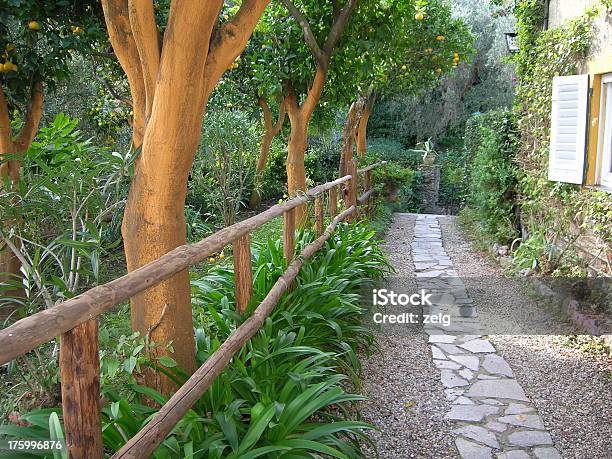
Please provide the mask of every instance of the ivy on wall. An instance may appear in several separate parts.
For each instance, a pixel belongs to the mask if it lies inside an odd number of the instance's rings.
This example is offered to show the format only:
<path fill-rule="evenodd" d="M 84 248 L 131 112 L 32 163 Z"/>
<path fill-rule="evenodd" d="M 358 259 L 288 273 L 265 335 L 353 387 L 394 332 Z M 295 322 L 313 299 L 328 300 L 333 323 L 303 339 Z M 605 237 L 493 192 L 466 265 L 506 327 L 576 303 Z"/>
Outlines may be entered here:
<path fill-rule="evenodd" d="M 518 20 L 517 29 L 521 51 L 515 55 L 518 81 L 516 107 L 520 139 L 516 160 L 519 166 L 518 177 L 522 223 L 529 233 L 543 236 L 551 244 L 575 239 L 576 229 L 593 231 L 599 237 L 609 252 L 612 241 L 612 199 L 609 193 L 592 189 L 584 189 L 580 186 L 547 181 L 552 97 L 552 83 L 555 76 L 577 74 L 581 63 L 588 57 L 593 37 L 593 18 L 598 15 L 598 10 L 589 10 L 582 16 L 570 21 L 558 28 L 542 31 L 544 16 L 544 2 L 540 0 L 521 0 L 515 11 Z"/>

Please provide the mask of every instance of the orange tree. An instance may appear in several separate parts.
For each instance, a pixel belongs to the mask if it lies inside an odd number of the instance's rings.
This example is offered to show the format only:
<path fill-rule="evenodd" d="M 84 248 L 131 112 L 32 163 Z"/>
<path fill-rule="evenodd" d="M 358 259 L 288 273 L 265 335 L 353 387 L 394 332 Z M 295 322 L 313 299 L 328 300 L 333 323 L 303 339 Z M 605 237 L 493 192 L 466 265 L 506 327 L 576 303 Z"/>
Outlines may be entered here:
<path fill-rule="evenodd" d="M 330 85 L 326 87 L 326 83 L 342 60 L 337 57 L 336 53 L 351 42 L 346 34 L 353 14 L 360 9 L 367 10 L 368 2 L 361 2 L 357 9 L 357 0 L 322 2 L 311 0 L 283 0 L 270 6 L 264 15 L 255 35 L 259 45 L 251 48 L 245 57 L 253 71 L 252 77 L 259 95 L 280 95 L 290 122 L 290 134 L 288 146 L 287 165 L 288 189 L 290 196 L 306 189 L 306 179 L 304 158 L 307 147 L 308 127 L 326 89 L 326 99 L 334 101 L 347 85 Z M 304 209 L 297 209 L 297 221 L 303 223 Z"/>
<path fill-rule="evenodd" d="M 354 143 L 359 156 L 363 156 L 367 148 L 367 126 L 371 112 L 378 94 L 388 95 L 393 93 L 414 94 L 439 83 L 441 79 L 471 57 L 474 38 L 466 24 L 461 19 L 453 18 L 451 8 L 446 2 L 439 0 L 398 0 L 389 4 L 389 13 L 381 16 L 373 16 L 373 21 L 361 24 L 355 32 L 356 39 L 362 41 L 365 52 L 355 52 L 352 58 L 355 63 L 355 69 L 351 72 L 358 77 L 357 93 L 351 106 L 344 133 L 343 157 L 351 157 Z"/>
<path fill-rule="evenodd" d="M 329 2 L 283 0 L 268 9 L 255 32 L 253 41 L 244 58 L 251 73 L 251 83 L 256 87 L 255 94 L 280 100 L 281 107 L 287 111 L 291 126 L 287 159 L 288 192 L 293 195 L 305 189 L 306 177 L 304 160 L 309 127 L 316 109 L 322 105 L 326 108 L 344 106 L 348 100 L 358 99 L 349 113 L 348 125 L 355 125 L 359 128 L 345 128 L 345 150 L 351 149 L 356 130 L 362 135 L 357 135 L 358 145 L 365 149 L 365 128 L 376 90 L 392 82 L 395 86 L 400 80 L 402 88 L 423 87 L 438 79 L 459 61 L 452 50 L 460 49 L 470 35 L 462 24 L 451 17 L 449 8 L 439 0 L 428 2 L 422 0 L 362 1 L 352 0 Z M 261 155 L 260 166 L 265 165 L 266 155 Z"/>
<path fill-rule="evenodd" d="M 100 37 L 99 8 L 95 2 L 73 0 L 53 1 L 31 0 L 0 0 L 0 190 L 15 186 L 19 180 L 22 157 L 35 137 L 43 111 L 44 91 L 54 90 L 57 82 L 69 76 L 68 63 L 75 52 L 86 52 L 94 46 Z M 14 253 L 3 247 L 0 251 L 0 283 L 9 282 L 19 274 L 20 264 Z M 15 220 L 0 222 L 9 234 Z"/>
<path fill-rule="evenodd" d="M 209 98 L 223 74 L 244 49 L 269 0 L 244 0 L 238 4 L 221 0 L 194 0 L 172 1 L 162 24 L 155 11 L 159 3 L 152 0 L 103 0 L 102 4 L 109 36 L 115 53 L 127 77 L 132 95 L 134 142 L 141 147 L 125 210 L 122 230 L 128 270 L 133 271 L 186 243 L 186 229 L 184 211 L 188 177 L 200 139 L 201 124 Z M 189 275 L 184 271 L 132 298 L 131 305 L 132 328 L 156 342 L 156 353 L 173 353 L 176 362 L 186 372 L 194 371 L 195 351 Z M 172 390 L 172 383 L 158 374 L 146 374 L 146 384 L 167 393 Z"/>

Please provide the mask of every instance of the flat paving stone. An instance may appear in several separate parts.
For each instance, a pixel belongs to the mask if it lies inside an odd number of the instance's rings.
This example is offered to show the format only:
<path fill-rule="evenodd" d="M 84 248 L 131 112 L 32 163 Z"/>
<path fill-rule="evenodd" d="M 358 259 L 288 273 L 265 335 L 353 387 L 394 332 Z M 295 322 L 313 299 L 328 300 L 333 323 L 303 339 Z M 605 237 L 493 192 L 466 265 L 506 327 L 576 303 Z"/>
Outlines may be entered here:
<path fill-rule="evenodd" d="M 471 425 L 452 430 L 456 434 L 464 436 L 468 438 L 484 444 L 493 448 L 499 449 L 500 445 L 496 437 L 493 433 L 486 429 L 482 427 L 474 425 Z"/>
<path fill-rule="evenodd" d="M 523 447 L 531 447 L 543 445 L 552 445 L 553 443 L 552 439 L 549 433 L 541 431 L 536 431 L 530 430 L 528 431 L 515 432 L 508 435 L 507 439 L 510 445 L 518 446 Z"/>
<path fill-rule="evenodd" d="M 439 334 L 437 335 L 433 335 L 429 336 L 429 343 L 441 343 L 452 344 L 457 338 L 456 336 L 450 335 Z"/>
<path fill-rule="evenodd" d="M 447 388 L 451 388 L 465 386 L 469 385 L 469 382 L 459 376 L 451 370 L 441 370 L 441 380 L 443 385 Z"/>
<path fill-rule="evenodd" d="M 479 359 L 477 356 L 463 355 L 450 355 L 450 359 L 464 366 L 473 371 L 478 371 L 480 366 L 479 363 Z"/>
<path fill-rule="evenodd" d="M 445 352 L 450 355 L 456 355 L 465 354 L 465 351 L 456 346 L 452 344 L 447 344 L 441 343 L 437 346 Z"/>
<path fill-rule="evenodd" d="M 460 456 L 463 459 L 488 459 L 492 458 L 492 449 L 488 447 L 480 445 L 462 438 L 458 438 L 454 441 Z"/>
<path fill-rule="evenodd" d="M 469 381 L 474 377 L 474 373 L 470 370 L 466 368 L 465 368 L 462 370 L 458 371 L 458 374 L 465 379 Z"/>
<path fill-rule="evenodd" d="M 464 394 L 465 390 L 456 388 L 453 388 L 449 389 L 445 389 L 445 393 L 447 400 L 453 401 Z"/>
<path fill-rule="evenodd" d="M 517 414 L 519 415 L 504 416 L 498 418 L 498 422 L 510 424 L 515 426 L 531 428 L 544 430 L 545 427 L 539 415 L 533 415 Z"/>
<path fill-rule="evenodd" d="M 506 431 L 509 427 L 507 424 L 503 424 L 495 421 L 488 421 L 484 426 L 488 429 L 498 432 L 502 432 Z"/>
<path fill-rule="evenodd" d="M 434 358 L 434 365 L 439 369 L 457 370 L 461 368 L 462 367 L 458 364 L 454 362 L 447 360 L 435 360 Z"/>
<path fill-rule="evenodd" d="M 442 360 L 446 360 L 448 359 L 447 357 L 439 348 L 435 346 L 431 346 L 432 354 L 433 358 L 436 359 Z"/>
<path fill-rule="evenodd" d="M 482 339 L 474 339 L 476 340 L 469 341 L 458 346 L 469 351 L 473 353 L 492 353 L 496 352 L 494 347 L 488 340 Z"/>
<path fill-rule="evenodd" d="M 482 365 L 484 369 L 493 374 L 499 374 L 510 377 L 514 377 L 514 373 L 508 363 L 501 356 L 492 354 L 490 355 L 486 355 L 483 361 Z"/>
<path fill-rule="evenodd" d="M 472 385 L 468 391 L 467 396 L 472 397 L 480 397 L 495 398 L 519 400 L 527 401 L 528 400 L 522 388 L 515 379 L 498 379 L 496 380 L 478 380 Z"/>
<path fill-rule="evenodd" d="M 486 404 L 497 406 L 501 406 L 505 404 L 495 399 L 483 399 L 479 402 Z"/>
<path fill-rule="evenodd" d="M 450 412 L 446 416 L 447 419 L 459 421 L 481 422 L 486 416 L 498 413 L 499 408 L 487 405 L 453 405 Z"/>
<path fill-rule="evenodd" d="M 453 401 L 453 404 L 460 405 L 475 405 L 475 403 L 471 400 L 468 398 L 463 396 L 459 396 L 458 398 Z"/>

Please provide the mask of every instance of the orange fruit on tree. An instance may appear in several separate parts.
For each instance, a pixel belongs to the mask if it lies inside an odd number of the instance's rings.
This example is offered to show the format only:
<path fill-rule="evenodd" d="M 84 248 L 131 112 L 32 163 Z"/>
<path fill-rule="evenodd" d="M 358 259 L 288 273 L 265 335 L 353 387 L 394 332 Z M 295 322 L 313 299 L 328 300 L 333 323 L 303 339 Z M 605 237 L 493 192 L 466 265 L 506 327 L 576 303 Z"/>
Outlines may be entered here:
<path fill-rule="evenodd" d="M 416 12 L 415 19 L 417 21 L 423 21 L 425 17 L 424 13 L 422 12 L 418 12 L 417 14 Z"/>
<path fill-rule="evenodd" d="M 442 70 L 441 68 L 437 68 L 435 71 L 435 72 L 437 75 L 441 75 L 443 71 Z"/>
<path fill-rule="evenodd" d="M 0 73 L 4 73 L 6 71 L 5 68 L 5 64 L 1 64 L 0 62 Z"/>
<path fill-rule="evenodd" d="M 431 54 L 433 53 L 433 49 L 431 48 L 426 48 L 425 51 L 427 54 Z"/>
<path fill-rule="evenodd" d="M 40 23 L 37 21 L 31 21 L 28 24 L 28 28 L 31 30 L 37 31 L 35 30 L 40 30 Z"/>
<path fill-rule="evenodd" d="M 436 40 L 441 42 L 445 40 L 445 36 L 441 35 L 438 35 L 436 38 Z"/>

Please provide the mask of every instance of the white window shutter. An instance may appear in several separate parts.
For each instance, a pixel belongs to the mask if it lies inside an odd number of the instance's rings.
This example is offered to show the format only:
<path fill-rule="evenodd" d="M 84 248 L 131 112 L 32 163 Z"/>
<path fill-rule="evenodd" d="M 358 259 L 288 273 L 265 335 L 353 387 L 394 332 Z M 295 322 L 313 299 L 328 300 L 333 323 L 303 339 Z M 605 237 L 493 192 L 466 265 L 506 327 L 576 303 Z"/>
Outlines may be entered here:
<path fill-rule="evenodd" d="M 578 184 L 583 184 L 587 140 L 589 97 L 589 75 L 576 75 L 555 77 L 553 81 L 553 94 L 551 124 L 551 132 L 548 179 L 554 181 Z"/>

